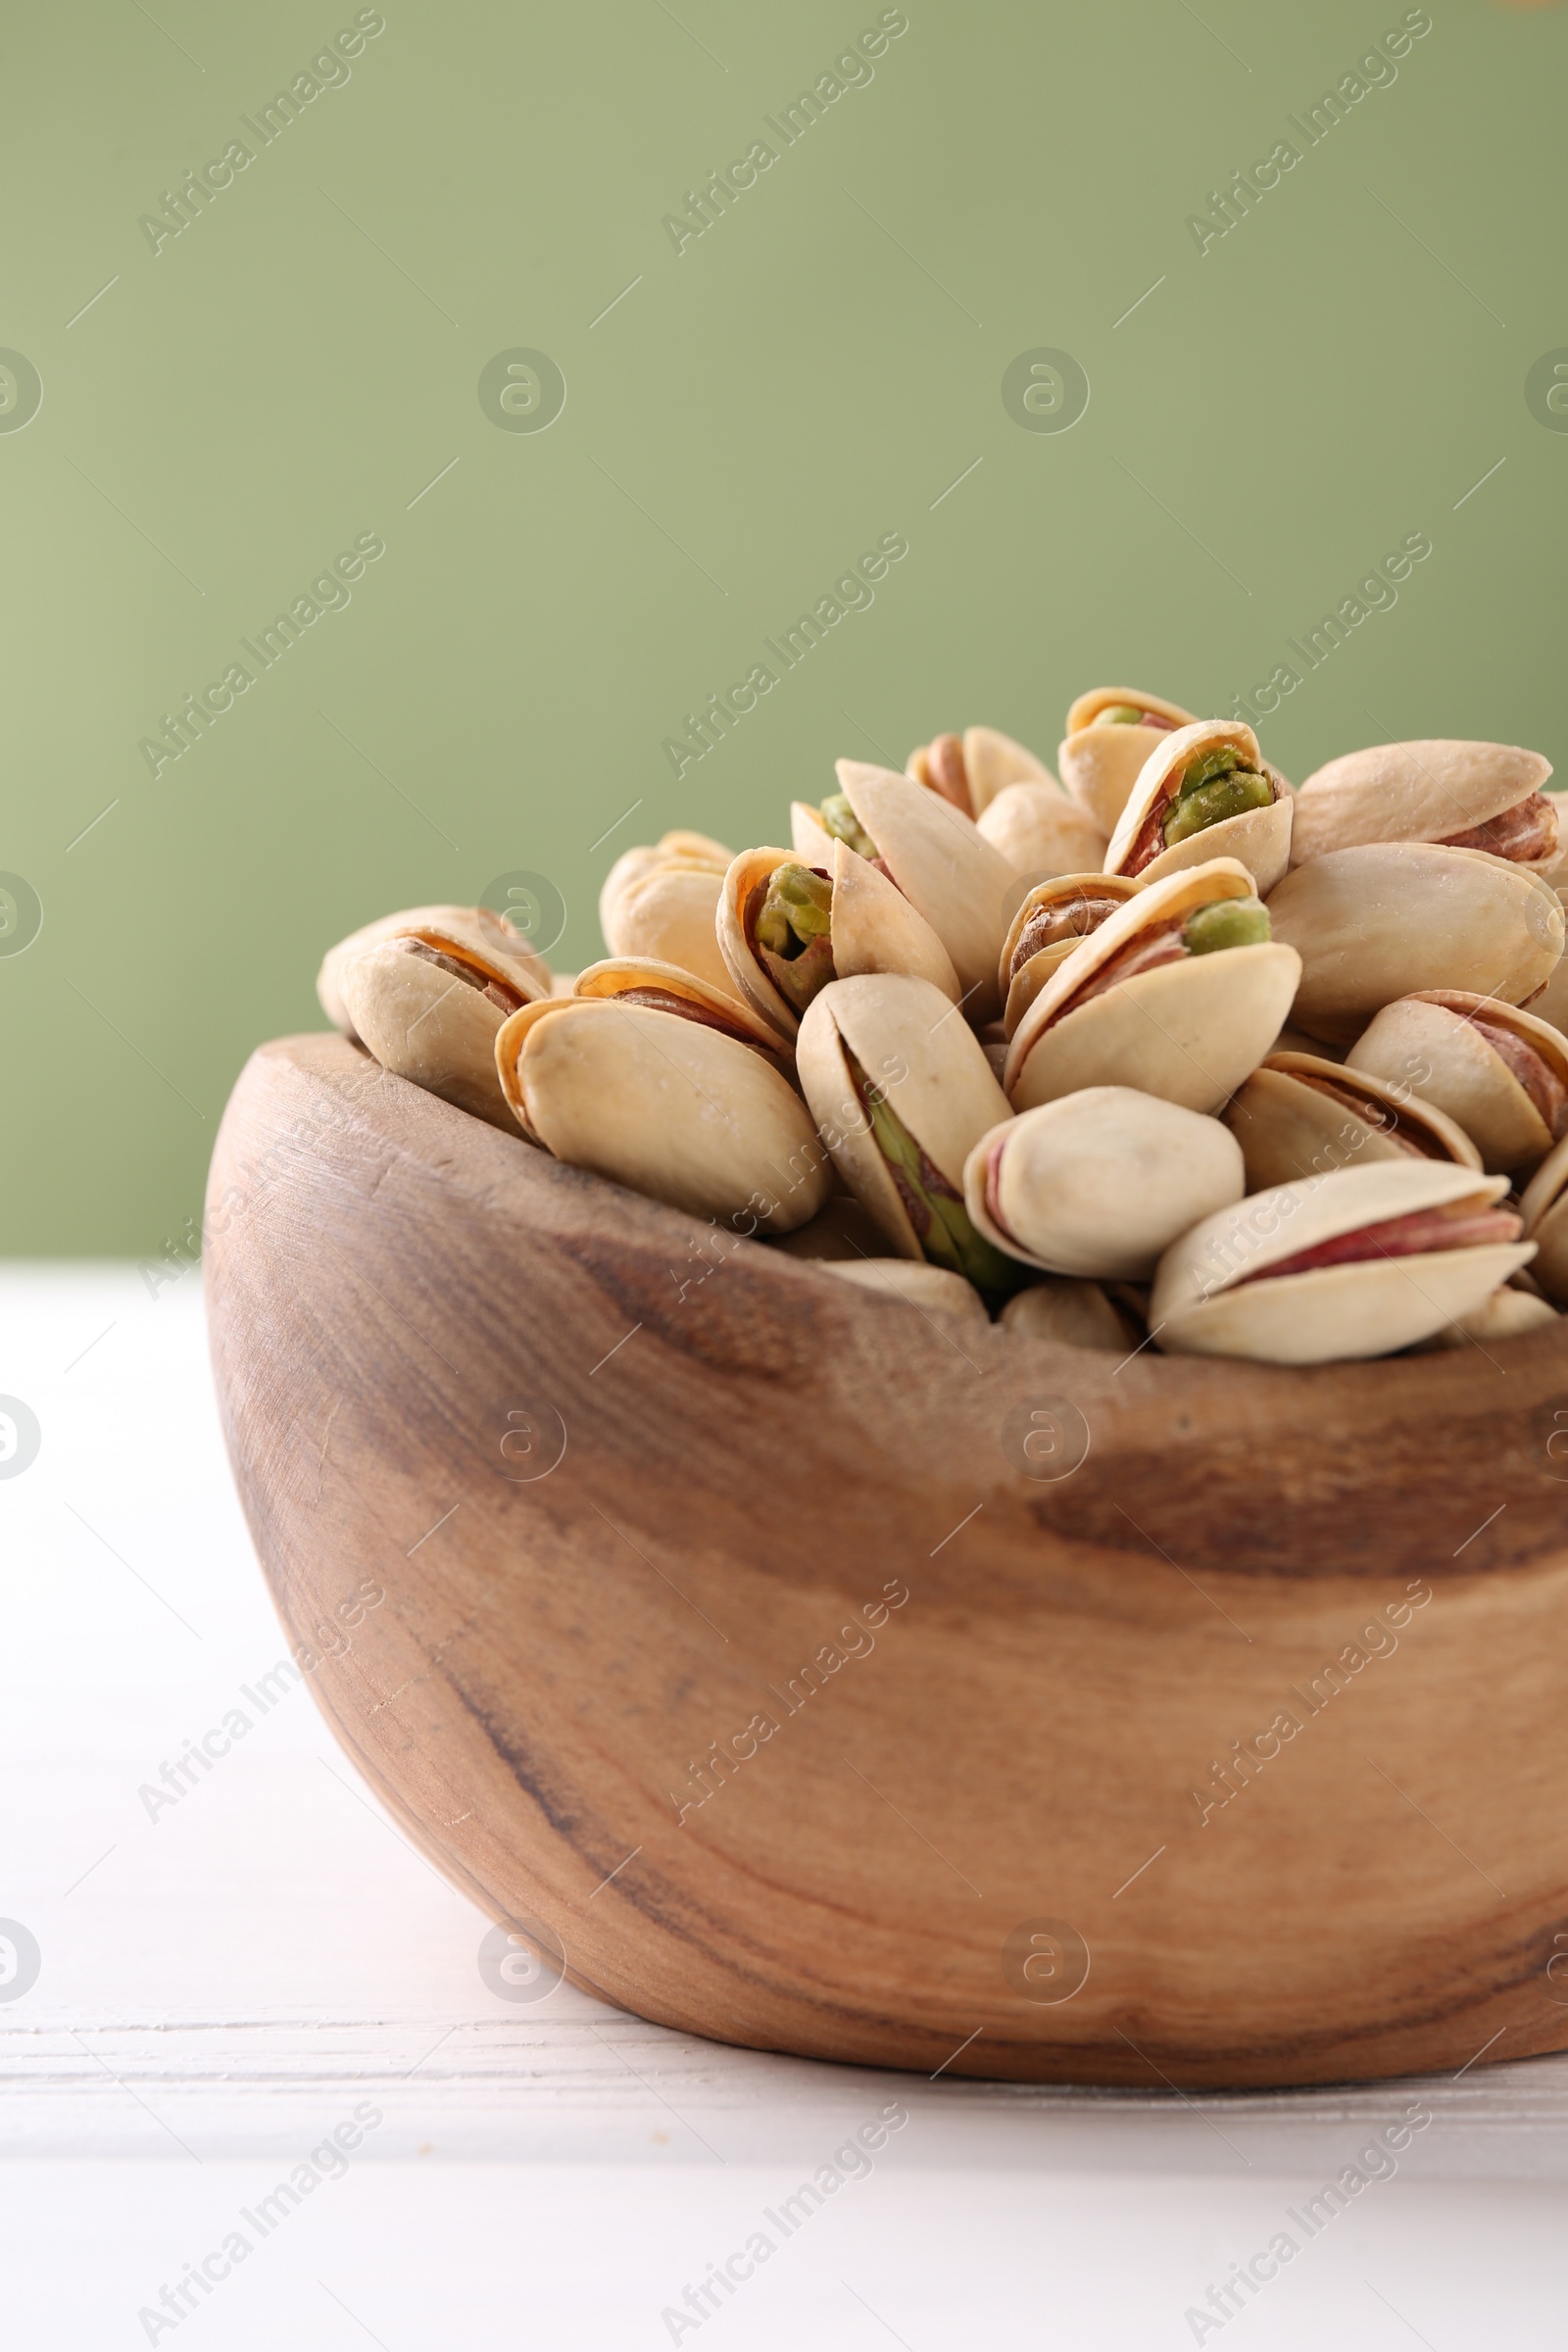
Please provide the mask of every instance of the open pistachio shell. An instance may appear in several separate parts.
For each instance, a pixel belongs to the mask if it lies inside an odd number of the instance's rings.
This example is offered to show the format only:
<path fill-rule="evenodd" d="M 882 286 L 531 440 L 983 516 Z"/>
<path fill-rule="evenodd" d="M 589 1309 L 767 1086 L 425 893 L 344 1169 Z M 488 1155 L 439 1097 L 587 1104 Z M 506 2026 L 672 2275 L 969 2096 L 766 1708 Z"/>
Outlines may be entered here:
<path fill-rule="evenodd" d="M 723 845 L 698 832 L 679 829 L 665 833 L 658 844 L 633 846 L 616 858 L 601 889 L 599 905 L 600 925 L 608 941 L 612 937 L 612 912 L 623 890 L 652 872 L 667 866 L 682 870 L 723 873 L 734 854 Z"/>
<path fill-rule="evenodd" d="M 1520 1206 L 1526 1237 L 1536 1242 L 1539 1252 L 1531 1270 L 1544 1292 L 1560 1304 L 1568 1304 L 1568 1137 L 1564 1138 L 1536 1170 L 1523 1194 Z"/>
<path fill-rule="evenodd" d="M 1518 1219 L 1492 1214 L 1506 1189 L 1506 1181 L 1448 1164 L 1401 1158 L 1281 1185 L 1207 1217 L 1166 1251 L 1155 1278 L 1149 1315 L 1156 1346 L 1166 1352 L 1242 1356 L 1272 1363 L 1301 1365 L 1380 1355 L 1411 1346 L 1473 1310 L 1533 1256 L 1533 1245 L 1516 1241 Z"/>
<path fill-rule="evenodd" d="M 1169 1244 L 1212 1211 L 1242 1199 L 1245 1188 L 1243 1153 L 1234 1136 L 1217 1121 L 1150 1095 L 1115 1086 L 1087 1088 L 989 1129 L 965 1161 L 965 1201 L 972 1222 L 998 1249 L 1042 1271 L 1105 1280 L 1147 1280 Z"/>
<path fill-rule="evenodd" d="M 1005 787 L 1024 781 L 1058 789 L 1048 767 L 1028 749 L 996 729 L 972 725 L 960 738 L 955 734 L 942 735 L 911 753 L 905 771 L 914 780 L 952 803 L 976 820 Z"/>
<path fill-rule="evenodd" d="M 1099 867 L 1105 854 L 1106 837 L 1095 819 L 1056 785 L 1021 782 L 1007 785 L 987 806 L 977 820 L 978 832 L 1018 871 L 1038 879 Z"/>
<path fill-rule="evenodd" d="M 722 1222 L 745 1235 L 788 1232 L 816 1214 L 832 1189 L 831 1166 L 796 1093 L 764 1055 L 714 1029 L 661 1009 L 592 996 L 526 1006 L 504 1025 L 495 1042 L 495 1061 L 506 1100 L 526 1134 L 558 1158 L 700 1217 Z"/>
<path fill-rule="evenodd" d="M 1167 875 L 1133 895 L 1057 967 L 1025 1013 L 1008 1046 L 1004 1083 L 1013 1107 L 1019 1112 L 1093 1085 L 1128 1086 L 1200 1112 L 1215 1112 L 1265 1055 L 1290 1007 L 1301 966 L 1295 950 L 1269 941 L 1202 954 L 1179 955 L 1104 986 L 1105 970 L 1147 948 L 1156 955 L 1166 934 L 1176 937 L 1198 910 L 1220 901 L 1252 899 L 1251 875 L 1235 858 L 1222 858 Z"/>
<path fill-rule="evenodd" d="M 572 996 L 627 1005 L 644 1004 L 710 1027 L 764 1054 L 787 1076 L 794 1066 L 790 1041 L 772 1024 L 740 1000 L 726 973 L 726 985 L 718 989 L 679 966 L 645 957 L 610 957 L 591 965 L 578 975 Z"/>
<path fill-rule="evenodd" d="M 901 773 L 843 759 L 836 764 L 840 787 L 893 882 L 929 924 L 951 958 L 960 984 L 966 1016 L 979 1025 L 1001 1011 L 996 970 L 1002 942 L 1022 888 L 1018 874 L 956 808 Z"/>
<path fill-rule="evenodd" d="M 1077 698 L 1067 713 L 1065 737 L 1058 751 L 1058 769 L 1063 785 L 1091 813 L 1109 838 L 1145 764 L 1169 732 L 1194 722 L 1198 714 L 1141 690 L 1112 687 L 1098 689 Z M 1107 714 L 1142 712 L 1144 724 Z"/>
<path fill-rule="evenodd" d="M 1298 950 L 1304 970 L 1291 1018 L 1298 1029 L 1333 1042 L 1347 1043 L 1358 1037 L 1374 1013 L 1403 996 L 1435 989 L 1476 991 L 1512 1004 L 1528 1003 L 1548 980 L 1564 950 L 1564 908 L 1546 881 L 1482 853 L 1412 841 L 1362 846 L 1326 853 L 1292 871 L 1266 898 L 1276 939 Z"/>
<path fill-rule="evenodd" d="M 649 956 L 680 966 L 712 985 L 728 989 L 729 981 L 715 934 L 716 913 L 723 885 L 723 871 L 663 863 L 629 881 L 613 902 L 604 922 L 605 939 L 612 956 Z"/>
<path fill-rule="evenodd" d="M 1568 1042 L 1557 1029 L 1513 1005 L 1464 991 L 1433 990 L 1407 996 L 1383 1008 L 1348 1052 L 1346 1073 L 1364 1071 L 1409 1091 L 1455 1121 L 1472 1140 L 1488 1172 L 1510 1172 L 1541 1162 L 1568 1128 Z"/>
<path fill-rule="evenodd" d="M 1560 858 L 1557 801 L 1544 793 L 1552 765 L 1539 753 L 1510 745 L 1435 739 L 1373 747 L 1340 757 L 1309 776 L 1298 791 L 1292 848 L 1293 862 L 1302 863 L 1331 851 L 1374 842 L 1421 840 L 1486 852 L 1542 873 L 1553 867 Z"/>
<path fill-rule="evenodd" d="M 906 972 L 928 981 L 955 1004 L 962 993 L 951 959 L 934 931 L 910 903 L 882 873 L 841 840 L 833 842 L 826 864 L 809 868 L 830 890 L 828 928 L 814 952 L 827 980 L 877 972 Z M 794 1038 L 802 1011 L 782 993 L 778 976 L 758 941 L 757 928 L 771 879 L 781 866 L 798 863 L 791 853 L 773 847 L 745 852 L 732 862 L 725 878 L 717 917 L 717 939 L 727 975 L 726 986 L 784 1036 Z"/>
<path fill-rule="evenodd" d="M 1009 1332 L 1052 1344 L 1117 1352 L 1123 1356 L 1138 1348 L 1142 1335 L 1097 1282 L 1066 1277 L 1046 1277 L 1017 1294 L 1004 1308 L 999 1320 Z"/>
<path fill-rule="evenodd" d="M 959 1274 L 925 1262 L 915 1263 L 903 1256 L 824 1260 L 824 1269 L 844 1281 L 900 1300 L 927 1314 L 937 1312 L 987 1325 L 990 1319 L 984 1303 L 975 1288 Z"/>
<path fill-rule="evenodd" d="M 1104 856 L 1105 871 L 1133 875 L 1145 881 L 1224 856 L 1241 859 L 1265 898 L 1286 872 L 1290 855 L 1294 796 L 1284 778 L 1263 760 L 1253 729 L 1241 720 L 1201 720 L 1160 738 L 1144 766 L 1120 815 Z M 1250 775 L 1257 793 L 1270 793 L 1267 803 L 1216 817 L 1167 843 L 1166 833 L 1183 825 L 1186 809 L 1223 808 L 1232 780 L 1223 774 L 1189 796 L 1183 784 L 1202 762 L 1212 762 L 1233 754 L 1239 775 Z"/>
<path fill-rule="evenodd" d="M 1474 1144 L 1453 1119 L 1416 1095 L 1408 1083 L 1394 1083 L 1316 1054 L 1277 1049 L 1236 1094 L 1223 1115 L 1245 1153 L 1247 1189 L 1253 1192 L 1345 1167 L 1408 1156 L 1445 1160 L 1479 1170 L 1483 1161 Z"/>
<path fill-rule="evenodd" d="M 1027 893 L 1007 929 L 999 965 L 999 985 L 1004 1001 L 1004 1024 L 1009 1039 L 1052 973 L 1117 906 L 1137 894 L 1143 885 L 1129 878 L 1088 870 L 1069 872 L 1037 885 Z M 1029 953 L 1030 936 L 1059 933 Z"/>
<path fill-rule="evenodd" d="M 323 1011 L 333 1026 L 351 1039 L 357 1035 L 342 993 L 342 974 L 355 956 L 398 934 L 430 926 L 463 943 L 484 957 L 499 959 L 513 982 L 528 999 L 549 992 L 551 970 L 506 917 L 487 907 L 435 906 L 389 914 L 362 927 L 327 951 L 317 979 L 317 993 Z"/>
<path fill-rule="evenodd" d="M 821 822 L 818 808 L 795 800 L 790 805 L 792 845 L 795 857 L 806 864 L 831 871 L 834 838 Z"/>
<path fill-rule="evenodd" d="M 866 975 L 833 982 L 809 1004 L 797 1041 L 797 1071 L 810 1110 L 843 1181 L 870 1213 L 898 1255 L 916 1260 L 942 1250 L 942 1236 L 932 1233 L 933 1216 L 968 1226 L 962 1207 L 964 1162 L 977 1138 L 1009 1114 L 980 1044 L 944 996 L 927 981 L 901 975 Z M 897 1165 L 883 1148 L 869 1097 L 879 1096 L 922 1163 L 918 1169 Z"/>
<path fill-rule="evenodd" d="M 554 1000 L 523 989 L 514 961 L 485 954 L 471 944 L 471 930 L 426 924 L 402 930 L 356 956 L 341 971 L 341 989 L 354 1033 L 383 1067 L 508 1132 L 512 1124 L 496 1075 L 493 1044 L 508 1015 L 526 1002 L 549 1004 Z"/>

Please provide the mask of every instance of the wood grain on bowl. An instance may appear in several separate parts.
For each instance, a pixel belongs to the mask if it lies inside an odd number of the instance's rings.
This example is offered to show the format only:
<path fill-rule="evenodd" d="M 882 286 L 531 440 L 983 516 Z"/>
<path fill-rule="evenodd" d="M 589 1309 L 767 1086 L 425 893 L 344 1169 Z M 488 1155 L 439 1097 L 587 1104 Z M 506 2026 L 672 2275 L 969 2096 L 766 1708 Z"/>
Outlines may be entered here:
<path fill-rule="evenodd" d="M 214 1155 L 206 1267 L 218 1386 L 236 1478 L 282 1618 L 337 1737 L 424 1851 L 488 1912 L 558 1938 L 572 1980 L 652 2020 L 756 2047 L 977 2076 L 1154 2084 L 1290 2083 L 1461 2066 L 1568 2045 L 1568 1341 L 1556 1330 L 1495 1348 L 1307 1371 L 1065 1348 L 881 1298 L 783 1250 L 733 1238 L 561 1164 L 387 1074 L 335 1036 L 266 1047 L 240 1078 Z M 367 1576 L 388 1600 L 338 1636 Z"/>

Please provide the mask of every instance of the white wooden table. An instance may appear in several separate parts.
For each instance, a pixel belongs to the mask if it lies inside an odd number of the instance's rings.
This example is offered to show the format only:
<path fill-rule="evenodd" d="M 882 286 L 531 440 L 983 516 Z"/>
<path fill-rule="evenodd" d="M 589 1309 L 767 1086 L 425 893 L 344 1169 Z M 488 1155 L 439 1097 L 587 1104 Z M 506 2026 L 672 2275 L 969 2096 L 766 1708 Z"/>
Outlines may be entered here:
<path fill-rule="evenodd" d="M 151 1291 L 133 1268 L 10 1269 L 0 1276 L 0 1416 L 17 1397 L 37 1417 L 38 1454 L 21 1471 L 0 1452 L 4 1804 L 0 1913 L 37 1941 L 37 1978 L 24 1990 L 29 1945 L 0 1926 L 0 2238 L 6 2345 L 88 2352 L 178 2339 L 180 2352 L 546 2347 L 864 2348 L 1233 2344 L 1464 2347 L 1558 2341 L 1568 2281 L 1568 2060 L 1543 2060 L 1358 2090 L 1152 2098 L 886 2076 L 725 2049 L 656 2029 L 563 1986 L 535 2004 L 500 1998 L 476 1965 L 485 1923 L 409 1847 L 337 1751 L 301 1686 L 261 1709 L 257 1686 L 283 1648 L 228 1481 L 208 1379 L 197 1270 Z M 1312 2216 L 1306 2204 L 1413 2105 L 1430 2117 L 1387 2174 Z M 870 2160 L 845 2155 L 831 2195 L 770 2216 L 893 2102 L 906 2119 Z M 1263 2284 L 1207 2297 L 1283 2231 L 1299 2249 Z"/>

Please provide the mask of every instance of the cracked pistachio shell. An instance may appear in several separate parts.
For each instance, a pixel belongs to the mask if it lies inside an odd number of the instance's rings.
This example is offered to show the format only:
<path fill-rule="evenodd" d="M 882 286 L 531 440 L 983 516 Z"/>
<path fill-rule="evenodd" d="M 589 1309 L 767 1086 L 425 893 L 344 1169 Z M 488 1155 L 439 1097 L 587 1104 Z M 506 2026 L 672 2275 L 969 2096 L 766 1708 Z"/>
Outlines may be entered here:
<path fill-rule="evenodd" d="M 1158 738 L 1121 812 L 1103 858 L 1106 872 L 1130 872 L 1140 836 L 1152 814 L 1163 810 L 1178 792 L 1184 770 L 1205 753 L 1234 746 L 1245 765 L 1268 777 L 1274 792 L 1273 803 L 1222 820 L 1158 853 L 1136 872 L 1145 884 L 1172 872 L 1223 857 L 1238 858 L 1254 879 L 1258 895 L 1265 898 L 1285 874 L 1290 858 L 1294 797 L 1286 780 L 1262 759 L 1254 730 L 1240 720 L 1201 720 Z"/>
<path fill-rule="evenodd" d="M 843 841 L 834 840 L 827 859 L 812 869 L 832 879 L 830 934 L 835 976 L 841 979 L 877 972 L 904 972 L 927 980 L 955 1004 L 961 993 L 953 962 L 932 928 L 895 886 Z M 727 869 L 717 918 L 717 939 L 726 971 L 726 986 L 784 1037 L 794 1038 L 801 1018 L 773 983 L 755 947 L 755 925 L 769 879 L 780 864 L 800 861 L 791 851 L 766 847 L 742 853 Z"/>
<path fill-rule="evenodd" d="M 792 850 L 796 860 L 831 872 L 835 839 L 821 823 L 817 807 L 793 800 L 790 806 Z"/>
<path fill-rule="evenodd" d="M 578 975 L 572 993 L 575 998 L 613 1003 L 635 997 L 640 1002 L 650 994 L 674 1001 L 654 1007 L 714 1027 L 766 1055 L 788 1077 L 793 1065 L 790 1044 L 774 1026 L 738 999 L 726 973 L 724 987 L 715 987 L 679 966 L 645 957 L 610 957 L 591 965 Z"/>
<path fill-rule="evenodd" d="M 957 1196 L 962 1196 L 964 1162 L 977 1138 L 1008 1115 L 1008 1106 L 976 1038 L 939 991 L 926 981 L 902 975 L 866 975 L 833 982 L 808 1005 L 797 1042 L 797 1069 L 806 1099 L 844 1184 L 858 1197 L 900 1256 L 919 1260 L 924 1254 L 858 1099 L 845 1054 L 845 1047 L 886 1098 L 892 1111 Z"/>
<path fill-rule="evenodd" d="M 961 737 L 961 761 L 970 813 L 977 819 L 1005 787 L 1024 781 L 1055 788 L 1055 780 L 1047 766 L 1027 748 L 998 730 L 983 726 L 970 726 Z M 932 775 L 930 758 L 934 745 L 922 745 L 910 753 L 906 772 L 927 789 L 941 790 Z"/>
<path fill-rule="evenodd" d="M 1526 1003 L 1548 981 L 1563 952 L 1565 910 L 1549 885 L 1530 872 L 1480 853 L 1414 841 L 1361 846 L 1326 853 L 1291 872 L 1266 899 L 1275 938 L 1298 950 L 1304 970 L 1291 1019 L 1297 1028 L 1333 1043 L 1357 1039 L 1375 1013 L 1401 997 L 1428 990 L 1475 991 L 1514 1004 Z"/>
<path fill-rule="evenodd" d="M 1404 840 L 1446 843 L 1504 814 L 1544 789 L 1553 769 L 1542 754 L 1510 745 L 1437 739 L 1373 747 L 1340 757 L 1309 776 L 1298 791 L 1292 848 L 1293 863 L 1303 863 L 1330 851 L 1370 843 Z M 1545 871 L 1559 860 L 1555 803 L 1550 805 L 1549 845 L 1532 858 L 1515 860 L 1531 870 Z M 1467 842 L 1459 846 L 1484 849 L 1487 844 Z"/>
<path fill-rule="evenodd" d="M 1200 1112 L 1215 1112 L 1266 1054 L 1290 1007 L 1301 966 L 1294 949 L 1273 942 L 1185 957 L 1131 976 L 1076 1008 L 1070 1000 L 1144 930 L 1185 917 L 1213 899 L 1252 897 L 1251 875 L 1235 858 L 1219 858 L 1147 884 L 1057 966 L 1025 1013 L 1008 1047 L 1004 1082 L 1014 1109 L 1021 1111 L 1094 1085 L 1128 1086 Z"/>
<path fill-rule="evenodd" d="M 356 956 L 342 970 L 343 999 L 356 1035 L 383 1067 L 508 1132 L 512 1126 L 496 1076 L 493 1044 L 509 1013 L 484 993 L 487 982 L 528 1002 L 553 1002 L 522 986 L 514 959 L 483 954 L 471 944 L 471 931 L 425 924 L 404 929 Z M 477 977 L 473 986 L 398 944 L 413 941 L 461 963 Z"/>
<path fill-rule="evenodd" d="M 1538 1244 L 1538 1255 L 1532 1266 L 1532 1274 L 1550 1299 L 1568 1305 L 1568 1137 L 1553 1149 L 1534 1174 L 1524 1192 L 1520 1205 L 1526 1238 Z"/>
<path fill-rule="evenodd" d="M 723 873 L 734 854 L 723 845 L 701 833 L 678 829 L 665 833 L 657 845 L 637 845 L 622 853 L 612 865 L 601 889 L 599 904 L 600 926 L 610 940 L 612 912 L 622 892 L 633 883 L 662 868 Z"/>
<path fill-rule="evenodd" d="M 1548 1124 L 1513 1070 L 1475 1025 L 1478 1017 L 1515 1038 L 1543 1058 L 1553 1077 L 1568 1088 L 1568 1039 L 1529 1011 L 1468 992 L 1451 990 L 1417 993 L 1384 1007 L 1348 1052 L 1346 1072 L 1364 1070 L 1395 1085 L 1405 1085 L 1422 1102 L 1446 1113 L 1470 1137 L 1488 1172 L 1509 1172 L 1538 1163 L 1551 1151 L 1555 1139 Z"/>
<path fill-rule="evenodd" d="M 552 978 L 549 967 L 506 917 L 487 907 L 435 906 L 389 914 L 363 927 L 328 950 L 317 978 L 317 993 L 323 1011 L 333 1026 L 351 1039 L 357 1036 L 342 994 L 342 973 L 356 956 L 397 935 L 431 926 L 482 956 L 499 959 L 514 985 L 528 999 L 548 992 Z"/>
<path fill-rule="evenodd" d="M 627 882 L 612 905 L 603 925 L 608 947 L 613 956 L 648 956 L 681 967 L 710 984 L 727 989 L 730 984 L 716 939 L 715 922 L 723 882 L 722 870 L 662 864 Z"/>
<path fill-rule="evenodd" d="M 1046 1277 L 1008 1299 L 998 1320 L 1011 1333 L 1050 1344 L 1111 1351 L 1124 1355 L 1138 1347 L 1141 1335 L 1098 1282 L 1067 1277 Z"/>
<path fill-rule="evenodd" d="M 1506 1180 L 1441 1163 L 1403 1158 L 1280 1185 L 1207 1218 L 1171 1246 L 1159 1262 L 1149 1316 L 1161 1351 L 1245 1357 L 1277 1364 L 1303 1365 L 1382 1355 L 1413 1345 L 1476 1308 L 1534 1254 L 1529 1243 L 1500 1243 L 1343 1263 L 1272 1278 L 1268 1268 L 1332 1240 L 1392 1219 L 1463 1201 L 1494 1206 L 1506 1190 Z"/>
<path fill-rule="evenodd" d="M 1058 769 L 1063 786 L 1087 808 L 1108 837 L 1113 832 L 1145 763 L 1165 739 L 1167 731 L 1193 723 L 1198 715 L 1172 703 L 1138 690 L 1111 687 L 1094 690 L 1078 698 L 1067 712 L 1065 738 L 1058 750 Z M 1122 724 L 1097 725 L 1095 721 L 1102 710 L 1129 706 L 1152 713 L 1169 722 L 1166 729 Z"/>
<path fill-rule="evenodd" d="M 998 1250 L 1044 1272 L 1104 1280 L 1147 1281 L 1168 1245 L 1209 1213 L 1242 1199 L 1245 1188 L 1243 1153 L 1234 1136 L 1218 1121 L 1126 1087 L 1104 1086 L 1085 1089 L 1000 1124 L 980 1139 L 967 1157 L 964 1175 L 965 1203 L 972 1223 Z"/>
<path fill-rule="evenodd" d="M 1007 924 L 1023 887 L 1018 874 L 968 819 L 949 804 L 902 773 L 843 759 L 836 763 L 839 784 L 898 888 L 936 933 L 958 975 L 966 1017 L 979 1025 L 998 1015 L 997 960 Z"/>
<path fill-rule="evenodd" d="M 1247 1190 L 1254 1192 L 1342 1167 L 1417 1155 L 1481 1169 L 1481 1155 L 1469 1136 L 1445 1112 L 1419 1099 L 1410 1086 L 1349 1069 L 1314 1054 L 1276 1050 L 1240 1089 L 1222 1115 L 1245 1153 Z"/>
<path fill-rule="evenodd" d="M 1041 883 L 1029 891 L 1009 924 L 999 962 L 999 988 L 1004 1000 L 1004 1024 L 1009 1039 L 1053 971 L 1082 943 L 1079 937 L 1070 936 L 1035 953 L 1015 973 L 1012 968 L 1019 943 L 1034 914 L 1085 896 L 1123 901 L 1136 895 L 1143 884 L 1125 876 L 1107 876 L 1095 868 L 1068 872 Z"/>
<path fill-rule="evenodd" d="M 1106 836 L 1089 812 L 1054 784 L 1017 783 L 1006 786 L 988 805 L 976 822 L 979 832 L 1014 869 L 1035 879 L 1099 867 L 1105 854 Z"/>
<path fill-rule="evenodd" d="M 831 1168 L 798 1096 L 766 1056 L 719 1032 L 669 1012 L 589 997 L 526 1006 L 502 1026 L 494 1055 L 506 1099 L 523 1131 L 557 1158 L 697 1216 L 730 1224 L 747 1235 L 786 1233 L 817 1213 L 831 1190 Z"/>
<path fill-rule="evenodd" d="M 924 1262 L 914 1263 L 903 1256 L 824 1261 L 824 1270 L 851 1284 L 903 1301 L 926 1314 L 938 1312 L 989 1326 L 989 1312 L 975 1288 L 959 1274 Z"/>

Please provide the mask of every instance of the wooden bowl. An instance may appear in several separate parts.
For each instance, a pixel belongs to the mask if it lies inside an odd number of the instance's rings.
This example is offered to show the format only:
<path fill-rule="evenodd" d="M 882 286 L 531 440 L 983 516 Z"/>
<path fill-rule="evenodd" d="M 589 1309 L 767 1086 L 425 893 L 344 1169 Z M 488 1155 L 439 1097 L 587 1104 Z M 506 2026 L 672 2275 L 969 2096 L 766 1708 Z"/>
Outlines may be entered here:
<path fill-rule="evenodd" d="M 268 1046 L 241 1075 L 217 1144 L 207 1218 L 207 1275 L 217 1380 L 234 1471 L 290 1642 L 337 1737 L 425 1852 L 486 1911 L 564 1954 L 570 1979 L 652 2020 L 738 2043 L 937 2073 L 1134 2084 L 1278 2084 L 1462 2066 L 1568 2045 L 1568 1335 L 1312 1372 L 1078 1351 L 927 1315 L 557 1163 L 389 1075 L 333 1036 Z"/>

